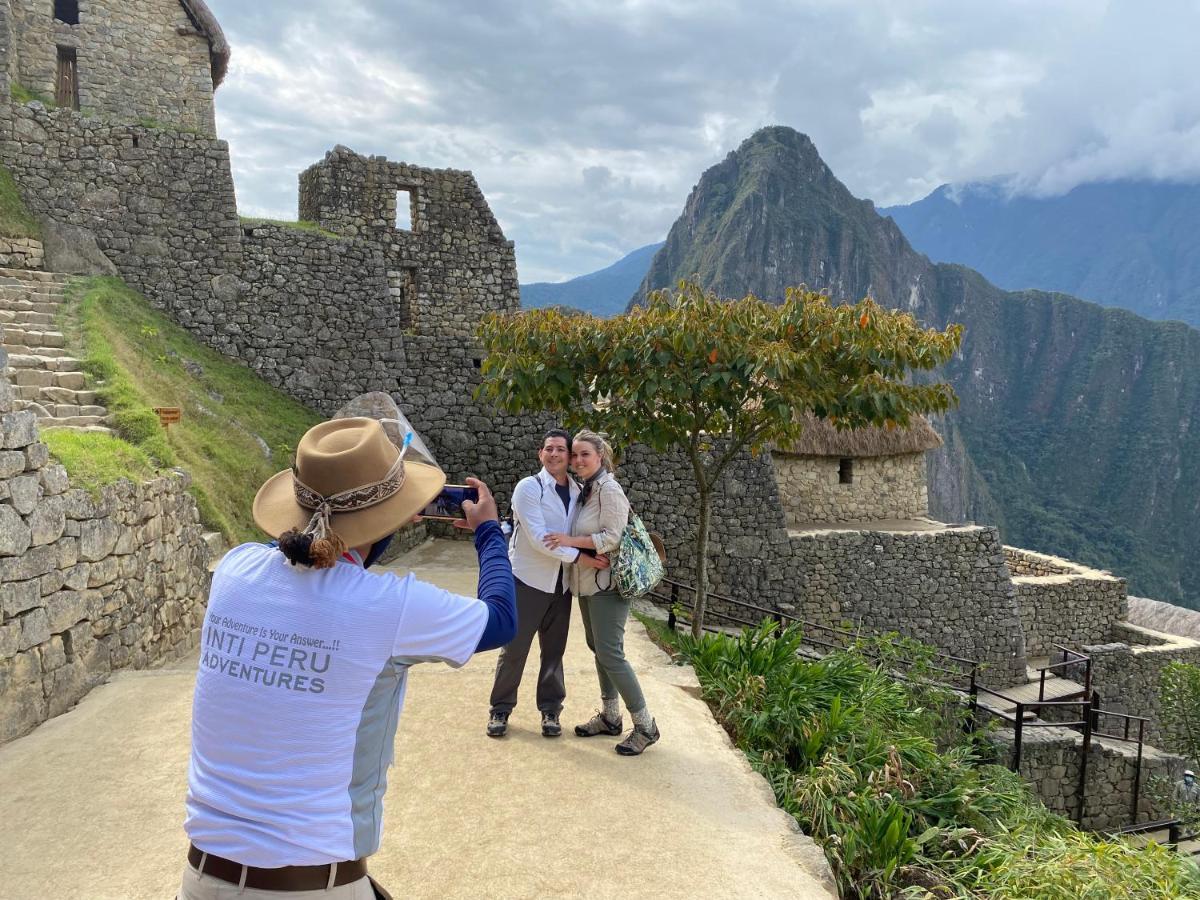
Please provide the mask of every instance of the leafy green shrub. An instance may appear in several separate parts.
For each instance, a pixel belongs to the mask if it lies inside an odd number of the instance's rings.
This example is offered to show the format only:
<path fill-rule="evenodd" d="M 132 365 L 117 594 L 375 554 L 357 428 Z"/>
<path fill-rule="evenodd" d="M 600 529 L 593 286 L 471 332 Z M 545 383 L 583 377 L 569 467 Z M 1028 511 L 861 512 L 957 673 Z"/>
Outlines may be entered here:
<path fill-rule="evenodd" d="M 932 684 L 905 684 L 893 677 L 889 644 L 870 641 L 816 660 L 799 656 L 803 638 L 801 630 L 768 623 L 737 635 L 667 635 L 696 670 L 704 696 L 734 740 L 771 785 L 778 801 L 824 848 L 843 897 L 868 899 L 893 897 L 1098 898 L 1200 898 L 1200 871 L 1190 860 L 1157 847 L 1143 850 L 1094 838 L 1045 808 L 1015 773 L 985 763 L 971 738 L 957 724 L 948 729 L 930 710 L 946 699 L 945 691 Z"/>

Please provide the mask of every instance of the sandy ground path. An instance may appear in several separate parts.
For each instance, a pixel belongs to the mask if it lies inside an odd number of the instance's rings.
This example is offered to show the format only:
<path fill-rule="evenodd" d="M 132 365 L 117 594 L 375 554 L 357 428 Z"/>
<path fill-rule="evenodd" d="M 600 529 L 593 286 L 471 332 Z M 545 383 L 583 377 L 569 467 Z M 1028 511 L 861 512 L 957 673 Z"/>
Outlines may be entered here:
<path fill-rule="evenodd" d="M 483 734 L 496 653 L 481 654 L 460 671 L 433 664 L 414 668 L 396 744 L 396 764 L 390 774 L 382 848 L 371 862 L 372 873 L 399 898 L 628 898 L 829 898 L 835 894 L 813 874 L 820 853 L 775 806 L 765 782 L 753 773 L 698 698 L 692 670 L 675 666 L 631 621 L 626 646 L 665 737 L 641 758 L 623 759 L 612 750 L 616 739 L 571 736 L 570 725 L 589 717 L 597 701 L 595 673 L 576 611 L 566 658 L 568 695 L 563 721 L 568 733 L 556 740 L 542 738 L 532 692 L 536 674 L 536 642 L 507 738 L 491 740 Z M 188 728 L 195 657 L 167 669 L 121 674 L 91 693 L 79 706 L 0 750 L 0 898 L 23 900 L 43 897 L 134 900 L 173 897 L 187 845 L 181 828 L 189 742 Z M 476 574 L 473 547 L 467 542 L 431 542 L 403 557 L 396 565 L 455 591 L 474 594 Z"/>

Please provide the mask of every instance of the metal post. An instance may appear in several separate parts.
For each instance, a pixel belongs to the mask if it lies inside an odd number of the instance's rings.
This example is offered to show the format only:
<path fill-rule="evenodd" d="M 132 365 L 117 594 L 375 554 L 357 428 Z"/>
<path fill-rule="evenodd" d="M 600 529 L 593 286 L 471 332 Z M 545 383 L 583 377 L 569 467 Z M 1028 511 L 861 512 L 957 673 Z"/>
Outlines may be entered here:
<path fill-rule="evenodd" d="M 1182 823 L 1177 818 L 1168 825 L 1168 843 L 1173 849 L 1178 850 L 1178 845 L 1181 838 L 1181 827 Z"/>
<path fill-rule="evenodd" d="M 1039 693 L 1038 698 L 1039 702 L 1044 702 L 1045 699 L 1044 694 L 1045 686 L 1046 670 L 1044 667 L 1040 672 L 1040 676 Z"/>
<path fill-rule="evenodd" d="M 1014 755 L 1012 767 L 1012 771 L 1019 773 L 1022 751 L 1022 744 L 1024 713 L 1024 703 L 1017 702 L 1015 712 L 1016 720 L 1014 730 Z"/>
<path fill-rule="evenodd" d="M 671 584 L 670 602 L 668 618 L 668 625 L 673 631 L 677 628 L 676 608 L 678 603 L 679 591 L 677 582 Z"/>
<path fill-rule="evenodd" d="M 1131 824 L 1136 824 L 1138 817 L 1138 812 L 1142 771 L 1143 757 L 1144 719 L 1138 719 L 1138 726 L 1137 755 L 1133 792 Z"/>
<path fill-rule="evenodd" d="M 978 698 L 977 682 L 976 678 L 977 674 L 977 667 L 972 664 L 970 676 L 968 716 L 966 724 L 966 730 L 968 734 L 973 734 L 977 728 Z"/>
<path fill-rule="evenodd" d="M 1077 802 L 1076 819 L 1077 824 L 1082 826 L 1086 795 L 1087 777 L 1087 766 L 1093 728 L 1094 700 L 1090 696 L 1085 705 L 1084 726 L 1083 739 L 1081 744 L 1080 773 Z"/>

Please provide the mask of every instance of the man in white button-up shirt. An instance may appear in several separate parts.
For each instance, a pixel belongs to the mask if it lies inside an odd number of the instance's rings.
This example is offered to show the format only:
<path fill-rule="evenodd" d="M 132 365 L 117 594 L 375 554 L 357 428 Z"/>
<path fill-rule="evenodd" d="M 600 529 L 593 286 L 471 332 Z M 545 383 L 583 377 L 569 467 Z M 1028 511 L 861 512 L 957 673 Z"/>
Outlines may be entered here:
<path fill-rule="evenodd" d="M 573 548 L 550 549 L 543 544 L 545 534 L 568 532 L 580 489 L 567 472 L 570 455 L 571 436 L 563 429 L 554 429 L 546 433 L 538 457 L 543 467 L 537 474 L 519 480 L 512 493 L 514 531 L 508 547 L 516 584 L 518 619 L 518 636 L 501 650 L 490 700 L 491 712 L 486 734 L 496 738 L 506 734 L 510 713 L 516 705 L 519 685 L 534 634 L 539 636 L 541 658 L 536 701 L 542 716 L 542 735 L 552 738 L 562 734 L 559 718 L 566 693 L 562 659 L 566 647 L 571 611 L 571 596 L 566 587 L 567 579 L 564 567 L 578 561 L 581 552 Z M 591 564 L 591 558 L 584 556 L 584 564 Z"/>

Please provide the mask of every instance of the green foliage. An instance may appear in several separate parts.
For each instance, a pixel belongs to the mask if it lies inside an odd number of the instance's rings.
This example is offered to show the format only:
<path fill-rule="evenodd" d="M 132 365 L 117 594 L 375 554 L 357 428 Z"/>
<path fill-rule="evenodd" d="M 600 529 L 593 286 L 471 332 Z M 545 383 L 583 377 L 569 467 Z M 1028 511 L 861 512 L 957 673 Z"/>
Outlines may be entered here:
<path fill-rule="evenodd" d="M 1162 670 L 1159 689 L 1160 705 L 1159 719 L 1163 729 L 1174 736 L 1179 752 L 1191 760 L 1200 760 L 1200 666 L 1177 662 L 1171 662 Z"/>
<path fill-rule="evenodd" d="M 741 452 L 757 453 L 771 444 L 798 438 L 808 412 L 841 428 L 906 426 L 914 415 L 949 410 L 956 398 L 946 383 L 909 383 L 911 372 L 932 370 L 949 360 L 961 344 L 962 328 L 952 325 L 943 332 L 922 328 L 910 314 L 880 307 L 870 299 L 835 307 L 826 296 L 802 289 L 789 289 L 783 305 L 769 304 L 751 295 L 734 302 L 705 291 L 695 282 L 681 281 L 676 291 L 655 291 L 644 306 L 607 320 L 546 309 L 485 317 L 479 332 L 486 350 L 480 393 L 508 412 L 555 411 L 569 424 L 607 432 L 619 447 L 640 442 L 660 452 L 679 449 L 690 461 L 700 498 L 696 554 L 694 632 L 700 634 L 707 588 L 707 545 L 711 495 L 727 466 Z"/>
<path fill-rule="evenodd" d="M 86 369 L 97 382 L 101 402 L 109 408 L 117 433 L 157 467 L 181 465 L 193 475 L 193 490 L 204 523 L 235 542 L 262 538 L 249 513 L 257 488 L 271 475 L 287 466 L 299 437 L 321 417 L 270 386 L 244 366 L 208 348 L 149 306 L 146 300 L 118 279 L 95 278 L 71 283 L 69 320 L 62 323 L 72 342 L 78 345 Z M 183 420 L 165 431 L 159 422 L 154 406 L 180 406 Z M 63 457 L 64 464 L 75 477 L 80 461 Z"/>
<path fill-rule="evenodd" d="M 42 429 L 41 436 L 53 456 L 58 459 L 71 475 L 72 486 L 86 489 L 95 495 L 102 486 L 114 483 L 122 479 L 128 479 L 138 482 L 154 477 L 157 471 L 155 465 L 143 450 L 117 437 L 96 433 L 89 433 L 57 428 Z"/>
<path fill-rule="evenodd" d="M 0 234 L 8 237 L 41 239 L 41 227 L 24 204 L 10 171 L 0 164 Z"/>
<path fill-rule="evenodd" d="M 695 667 L 704 695 L 735 742 L 772 786 L 779 803 L 822 845 L 844 898 L 927 897 L 1014 898 L 1200 898 L 1200 872 L 1190 860 L 1155 846 L 1144 849 L 1096 839 L 1045 808 L 1014 773 L 983 762 L 972 740 L 960 732 L 956 741 L 938 750 L 939 730 L 924 703 L 928 694 L 897 681 L 890 673 L 889 644 L 863 644 L 816 659 L 800 658 L 801 632 L 769 623 L 736 636 L 707 635 L 700 639 L 663 630 L 656 632 Z"/>
<path fill-rule="evenodd" d="M 57 105 L 53 99 L 42 95 L 29 89 L 16 81 L 11 81 L 10 93 L 13 100 L 19 104 L 26 104 L 32 102 L 39 102 L 48 109 L 54 109 Z"/>

